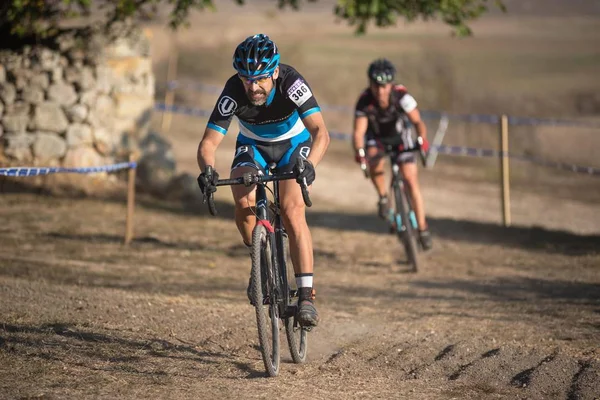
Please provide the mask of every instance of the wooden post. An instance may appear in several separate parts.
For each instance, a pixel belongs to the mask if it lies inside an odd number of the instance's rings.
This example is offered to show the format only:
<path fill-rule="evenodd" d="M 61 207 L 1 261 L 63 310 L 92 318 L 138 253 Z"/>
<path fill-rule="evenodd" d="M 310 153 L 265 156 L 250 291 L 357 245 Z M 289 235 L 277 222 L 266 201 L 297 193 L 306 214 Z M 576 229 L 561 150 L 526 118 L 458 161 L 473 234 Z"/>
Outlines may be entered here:
<path fill-rule="evenodd" d="M 135 203 L 135 188 L 136 168 L 129 168 L 128 175 L 127 209 L 126 222 L 126 227 L 124 243 L 125 245 L 129 245 L 133 238 L 133 218 Z M 133 153 L 129 153 L 129 162 L 133 162 L 136 158 Z"/>
<path fill-rule="evenodd" d="M 171 87 L 171 83 L 176 79 L 177 73 L 177 67 L 178 53 L 175 48 L 170 54 L 167 75 L 167 84 L 168 86 L 165 95 L 165 106 L 168 110 L 173 104 L 174 100 L 175 90 Z M 170 129 L 171 122 L 172 118 L 172 112 L 165 110 L 162 115 L 162 120 L 161 127 L 163 135 L 167 135 Z"/>
<path fill-rule="evenodd" d="M 510 197 L 510 179 L 509 160 L 508 123 L 508 119 L 507 115 L 503 114 L 500 119 L 500 137 L 501 159 L 501 175 L 502 197 L 502 207 L 503 223 L 505 227 L 511 226 Z"/>

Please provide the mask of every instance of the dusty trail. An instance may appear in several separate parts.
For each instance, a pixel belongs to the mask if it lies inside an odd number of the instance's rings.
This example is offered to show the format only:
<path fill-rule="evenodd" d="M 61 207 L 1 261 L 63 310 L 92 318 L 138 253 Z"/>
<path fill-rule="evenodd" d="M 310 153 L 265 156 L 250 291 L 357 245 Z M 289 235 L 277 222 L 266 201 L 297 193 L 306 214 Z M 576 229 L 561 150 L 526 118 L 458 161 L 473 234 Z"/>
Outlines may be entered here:
<path fill-rule="evenodd" d="M 449 235 L 438 235 L 435 252 L 425 257 L 425 267 L 417 275 L 407 273 L 400 247 L 373 216 L 339 212 L 327 220 L 319 210 L 312 215 L 318 273 L 317 289 L 323 324 L 310 335 L 309 363 L 299 366 L 291 363 L 286 351 L 280 378 L 264 379 L 251 307 L 244 300 L 249 265 L 225 203 L 219 204 L 224 218 L 208 218 L 204 211 L 186 212 L 177 204 L 162 203 L 140 196 L 136 217 L 137 241 L 127 250 L 120 245 L 124 208 L 121 201 L 77 200 L 25 194 L 2 195 L 0 239 L 0 398 L 219 398 L 308 395 L 313 398 L 399 398 L 432 399 L 468 398 L 595 399 L 600 392 L 600 289 L 598 237 L 543 230 L 504 229 L 482 222 L 454 222 L 463 228 L 456 240 Z M 444 220 L 438 219 L 438 228 L 444 230 Z"/>

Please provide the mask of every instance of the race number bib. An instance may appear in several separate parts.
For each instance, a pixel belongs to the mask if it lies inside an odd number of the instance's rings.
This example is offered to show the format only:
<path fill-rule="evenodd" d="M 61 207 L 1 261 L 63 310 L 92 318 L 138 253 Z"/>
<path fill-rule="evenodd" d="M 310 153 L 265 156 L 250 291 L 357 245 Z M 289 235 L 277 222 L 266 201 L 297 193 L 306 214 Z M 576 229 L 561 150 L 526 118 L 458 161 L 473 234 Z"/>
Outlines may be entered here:
<path fill-rule="evenodd" d="M 312 93 L 310 89 L 306 83 L 302 79 L 297 79 L 287 91 L 288 97 L 299 107 L 303 105 L 306 101 L 312 97 Z"/>

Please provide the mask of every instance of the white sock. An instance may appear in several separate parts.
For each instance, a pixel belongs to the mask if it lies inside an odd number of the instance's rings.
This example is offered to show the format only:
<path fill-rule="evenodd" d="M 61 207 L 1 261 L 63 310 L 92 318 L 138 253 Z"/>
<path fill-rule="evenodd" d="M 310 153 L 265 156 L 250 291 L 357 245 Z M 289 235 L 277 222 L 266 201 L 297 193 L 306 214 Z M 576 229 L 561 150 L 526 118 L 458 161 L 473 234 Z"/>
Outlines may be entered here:
<path fill-rule="evenodd" d="M 301 273 L 299 274 L 295 274 L 296 283 L 298 288 L 312 288 L 313 286 L 313 273 Z"/>

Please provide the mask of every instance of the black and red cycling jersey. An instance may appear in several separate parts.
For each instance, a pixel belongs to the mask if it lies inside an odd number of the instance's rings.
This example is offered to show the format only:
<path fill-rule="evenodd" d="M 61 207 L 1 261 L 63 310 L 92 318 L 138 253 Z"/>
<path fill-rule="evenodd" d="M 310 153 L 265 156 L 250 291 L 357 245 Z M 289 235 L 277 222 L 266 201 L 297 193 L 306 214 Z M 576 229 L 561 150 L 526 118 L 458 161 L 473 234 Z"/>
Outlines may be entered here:
<path fill-rule="evenodd" d="M 416 109 L 417 103 L 413 96 L 410 95 L 405 87 L 401 85 L 394 85 L 390 94 L 390 106 L 386 109 L 381 109 L 370 88 L 365 89 L 360 96 L 356 105 L 355 112 L 355 117 L 366 116 L 368 120 L 367 139 L 381 139 L 390 138 L 407 133 L 410 129 L 411 124 L 406 114 Z"/>

